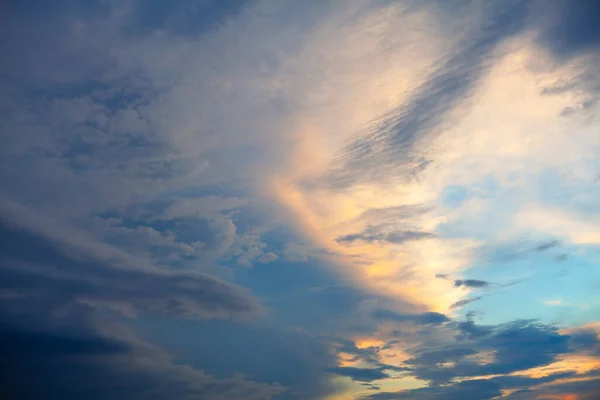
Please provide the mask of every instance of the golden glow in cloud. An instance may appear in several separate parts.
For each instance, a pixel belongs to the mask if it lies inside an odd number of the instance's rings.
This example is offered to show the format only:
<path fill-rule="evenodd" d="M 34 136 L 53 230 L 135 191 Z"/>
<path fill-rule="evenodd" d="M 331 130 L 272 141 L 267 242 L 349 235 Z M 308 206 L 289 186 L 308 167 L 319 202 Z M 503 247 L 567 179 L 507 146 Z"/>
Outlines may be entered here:
<path fill-rule="evenodd" d="M 488 240 L 505 240 L 520 232 L 539 232 L 558 235 L 575 244 L 600 243 L 596 222 L 565 211 L 553 210 L 542 205 L 532 181 L 543 171 L 574 171 L 585 180 L 593 175 L 594 146 L 600 144 L 598 134 L 581 118 L 563 118 L 561 111 L 579 101 L 577 94 L 543 95 L 543 88 L 579 73 L 577 62 L 544 71 L 535 63 L 545 57 L 526 34 L 506 43 L 493 55 L 494 65 L 485 75 L 471 96 L 451 112 L 440 131 L 415 141 L 413 151 L 433 162 L 414 179 L 361 180 L 344 187 L 322 185 L 322 179 L 329 174 L 348 143 L 371 134 L 378 120 L 411 99 L 411 95 L 438 60 L 433 55 L 453 41 L 419 33 L 405 42 L 394 42 L 393 53 L 407 61 L 399 64 L 389 56 L 377 57 L 377 63 L 369 62 L 373 54 L 379 55 L 386 38 L 395 35 L 394 24 L 374 14 L 360 21 L 360 28 L 375 33 L 366 40 L 353 36 L 350 44 L 330 30 L 328 39 L 316 34 L 305 50 L 311 54 L 311 45 L 327 54 L 317 86 L 309 80 L 305 84 L 306 108 L 288 119 L 292 138 L 286 163 L 268 177 L 267 192 L 283 205 L 301 233 L 315 247 L 322 249 L 344 277 L 371 293 L 398 299 L 398 303 L 391 306 L 407 312 L 435 311 L 452 314 L 452 305 L 466 296 L 470 290 L 453 287 L 451 280 L 435 279 L 436 273 L 458 278 L 467 277 L 475 259 L 474 251 Z M 339 238 L 357 235 L 381 221 L 366 218 L 370 212 L 422 205 L 425 210 L 393 222 L 395 228 L 436 234 L 418 239 L 393 242 L 377 239 L 344 241 Z M 474 187 L 491 177 L 504 189 L 519 193 L 518 207 L 505 207 L 503 200 L 476 196 L 453 208 L 443 204 L 443 192 L 450 185 Z M 599 366 L 597 358 L 574 354 L 545 368 L 527 371 L 525 375 L 537 377 L 556 372 L 574 370 L 583 373 Z M 378 334 L 370 338 L 355 338 L 358 348 L 382 345 L 388 338 L 383 323 Z M 461 224 L 467 234 L 452 238 L 437 234 L 439 228 L 449 223 Z M 386 391 L 409 388 L 402 380 L 384 383 Z M 435 50 L 415 58 L 414 47 Z M 351 358 L 341 356 L 341 366 L 355 366 Z M 399 354 L 389 360 L 396 364 L 406 360 L 405 355 Z M 429 15 L 421 14 L 417 19 L 419 23 L 433 21 Z M 374 21 L 382 22 L 370 31 L 367 26 Z M 377 72 L 364 73 L 376 64 Z M 489 226 L 501 222 L 499 229 Z"/>
<path fill-rule="evenodd" d="M 417 149 L 433 161 L 433 166 L 422 173 L 417 180 L 392 184 L 388 182 L 358 182 L 341 190 L 312 183 L 328 173 L 336 157 L 350 138 L 369 134 L 369 124 L 410 98 L 406 93 L 406 84 L 410 79 L 399 79 L 399 73 L 417 77 L 419 73 L 404 66 L 401 72 L 383 68 L 389 76 L 385 90 L 373 90 L 374 84 L 366 74 L 363 82 L 351 81 L 352 85 L 336 87 L 340 94 L 327 99 L 335 104 L 335 120 L 331 120 L 327 112 L 319 112 L 320 105 L 295 118 L 301 123 L 294 136 L 296 143 L 281 174 L 272 174 L 269 183 L 270 193 L 290 211 L 301 230 L 311 242 L 329 252 L 347 276 L 365 288 L 376 293 L 392 296 L 413 303 L 416 309 L 449 312 L 451 304 L 461 299 L 468 292 L 450 287 L 448 281 L 433 278 L 437 274 L 460 274 L 472 261 L 472 250 L 481 243 L 477 238 L 429 238 L 401 243 L 387 243 L 383 241 L 356 241 L 349 245 L 335 239 L 361 232 L 370 222 L 360 218 L 368 211 L 402 206 L 425 205 L 430 210 L 422 215 L 413 215 L 407 224 L 421 231 L 434 233 L 441 224 L 463 220 L 469 226 L 483 223 L 472 218 L 488 211 L 491 205 L 474 199 L 455 211 L 440 205 L 441 194 L 447 185 L 469 185 L 491 175 L 508 187 L 522 187 L 525 199 L 534 196 L 528 188 L 527 175 L 556 165 L 557 153 L 574 145 L 564 135 L 566 125 L 559 115 L 562 108 L 573 102 L 572 96 L 552 97 L 540 94 L 543 83 L 552 79 L 551 74 L 542 75 L 533 73 L 529 65 L 537 54 L 526 37 L 506 45 L 499 53 L 496 63 L 473 96 L 474 100 L 465 101 L 465 110 L 459 112 L 440 135 L 427 142 L 428 148 Z M 526 219 L 519 215 L 506 215 L 531 228 L 539 225 L 544 218 L 525 210 Z M 574 242 L 595 241 L 594 229 L 579 230 L 579 237 L 573 237 Z M 395 103 L 389 103 L 389 92 L 399 80 L 398 95 Z M 368 61 L 356 56 L 357 64 L 345 66 L 350 73 Z M 582 132 L 581 138 L 593 139 L 590 133 Z M 346 55 L 354 51 L 351 47 L 343 49 Z M 579 228 L 572 223 L 560 226 Z M 366 50 L 359 46 L 359 55 Z M 339 120 L 340 128 L 334 127 Z M 501 231 L 497 235 L 509 234 Z"/>

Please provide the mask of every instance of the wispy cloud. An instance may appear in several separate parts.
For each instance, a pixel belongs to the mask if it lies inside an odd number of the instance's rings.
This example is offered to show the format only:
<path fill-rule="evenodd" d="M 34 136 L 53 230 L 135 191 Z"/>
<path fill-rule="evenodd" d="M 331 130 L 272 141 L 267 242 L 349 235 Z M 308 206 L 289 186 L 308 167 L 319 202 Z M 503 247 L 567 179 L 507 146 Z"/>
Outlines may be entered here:
<path fill-rule="evenodd" d="M 455 280 L 454 282 L 454 286 L 457 287 L 478 288 L 483 288 L 487 287 L 491 284 L 490 283 L 485 281 L 473 279 L 468 279 L 464 280 Z"/>
<path fill-rule="evenodd" d="M 459 308 L 472 303 L 478 301 L 482 299 L 482 296 L 477 296 L 479 297 L 476 297 L 469 299 L 460 300 L 454 303 L 449 307 L 453 309 L 455 308 Z"/>

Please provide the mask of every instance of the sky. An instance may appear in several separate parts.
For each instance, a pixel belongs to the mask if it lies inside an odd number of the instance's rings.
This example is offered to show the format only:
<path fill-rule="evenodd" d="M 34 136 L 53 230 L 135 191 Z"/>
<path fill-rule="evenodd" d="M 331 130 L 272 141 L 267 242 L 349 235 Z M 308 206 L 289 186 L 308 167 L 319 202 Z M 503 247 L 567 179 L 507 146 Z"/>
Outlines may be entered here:
<path fill-rule="evenodd" d="M 0 6 L 0 304 L 0 388 L 10 399 L 219 400 L 592 400 L 600 398 L 600 31 L 600 2 L 593 0 L 56 0 L 6 0 Z"/>

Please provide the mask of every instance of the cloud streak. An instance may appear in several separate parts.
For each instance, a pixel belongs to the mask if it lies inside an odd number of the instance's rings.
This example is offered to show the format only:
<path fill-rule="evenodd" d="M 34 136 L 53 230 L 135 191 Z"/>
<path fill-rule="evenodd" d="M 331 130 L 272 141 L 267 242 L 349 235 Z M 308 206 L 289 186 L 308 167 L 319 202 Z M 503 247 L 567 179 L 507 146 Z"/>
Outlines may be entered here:
<path fill-rule="evenodd" d="M 454 286 L 456 287 L 477 288 L 484 288 L 489 287 L 490 283 L 485 281 L 473 279 L 467 279 L 465 280 L 455 280 L 454 282 Z"/>
<path fill-rule="evenodd" d="M 127 314 L 152 313 L 190 318 L 238 318 L 260 313 L 261 305 L 245 290 L 209 276 L 197 274 L 164 272 L 153 270 L 140 266 L 124 268 L 93 257 L 76 247 L 60 245 L 48 238 L 10 226 L 3 226 L 0 234 L 3 238 L 1 249 L 1 261 L 2 289 L 16 292 L 24 296 L 40 297 L 59 304 L 65 302 L 84 302 L 115 307 Z"/>

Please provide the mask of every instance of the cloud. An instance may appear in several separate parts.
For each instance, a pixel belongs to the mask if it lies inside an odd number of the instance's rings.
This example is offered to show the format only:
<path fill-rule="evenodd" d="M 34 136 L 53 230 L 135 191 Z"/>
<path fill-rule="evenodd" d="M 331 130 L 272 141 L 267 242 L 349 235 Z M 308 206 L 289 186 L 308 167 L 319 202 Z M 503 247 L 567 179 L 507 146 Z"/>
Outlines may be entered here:
<path fill-rule="evenodd" d="M 456 341 L 436 346 L 438 350 L 431 350 L 427 347 L 420 347 L 411 351 L 414 355 L 406 363 L 414 368 L 414 376 L 439 384 L 446 383 L 459 378 L 511 373 L 547 365 L 555 361 L 558 356 L 571 352 L 569 335 L 559 333 L 556 327 L 537 324 L 531 321 L 516 321 L 496 326 L 477 326 L 471 320 L 457 325 L 459 333 L 456 337 Z M 476 357 L 491 358 L 484 362 L 478 361 Z M 486 352 L 492 352 L 492 356 L 486 356 Z"/>
<path fill-rule="evenodd" d="M 457 287 L 478 288 L 483 288 L 487 287 L 491 284 L 490 283 L 485 281 L 472 279 L 468 279 L 464 280 L 455 280 L 454 282 L 454 286 Z"/>
<path fill-rule="evenodd" d="M 316 336 L 282 324 L 265 324 L 258 321 L 241 324 L 226 320 L 208 320 L 198 321 L 175 318 L 151 317 L 139 322 L 137 326 L 140 331 L 145 333 L 146 338 L 178 355 L 178 362 L 184 363 L 200 370 L 209 371 L 216 376 L 227 377 L 240 374 L 253 381 L 268 383 L 276 383 L 289 389 L 283 399 L 320 399 L 337 391 L 336 384 L 329 381 L 331 376 L 325 370 L 337 366 L 337 360 L 330 345 Z"/>
<path fill-rule="evenodd" d="M 1 325 L 0 330 L 0 345 L 3 365 L 11 372 L 0 379 L 0 384 L 5 394 L 15 398 L 28 399 L 44 398 L 51 399 L 153 399 L 157 400 L 179 398 L 220 400 L 241 399 L 265 400 L 272 398 L 286 390 L 280 386 L 264 384 L 250 381 L 240 376 L 220 379 L 185 365 L 173 364 L 170 356 L 160 349 L 143 342 L 109 337 L 96 333 L 78 334 L 47 331 L 48 326 L 34 330 L 29 328 Z"/>
<path fill-rule="evenodd" d="M 181 271 L 161 271 L 150 265 L 138 266 L 124 263 L 123 259 L 106 259 L 77 245 L 5 224 L 1 230 L 0 295 L 2 310 L 12 310 L 0 323 L 14 324 L 22 319 L 22 314 L 40 313 L 46 316 L 27 323 L 27 329 L 38 330 L 53 324 L 60 326 L 53 335 L 34 337 L 40 343 L 55 342 L 58 349 L 84 347 L 75 340 L 62 344 L 60 338 L 75 336 L 71 331 L 49 317 L 60 314 L 68 325 L 89 326 L 88 318 L 114 309 L 126 316 L 137 315 L 130 323 L 143 335 L 177 354 L 177 366 L 172 366 L 170 359 L 163 350 L 147 344 L 141 346 L 121 339 L 107 340 L 106 351 L 114 351 L 108 346 L 114 342 L 116 355 L 96 356 L 87 349 L 76 363 L 62 365 L 65 375 L 41 372 L 49 379 L 38 384 L 41 392 L 53 378 L 57 384 L 47 391 L 57 398 L 85 396 L 85 390 L 97 390 L 99 396 L 119 398 L 170 398 L 188 393 L 191 399 L 269 399 L 284 392 L 282 385 L 286 387 L 284 398 L 315 399 L 337 390 L 326 379 L 325 369 L 336 365 L 328 346 L 309 336 L 284 329 L 234 323 L 218 325 L 215 320 L 249 320 L 265 311 L 258 300 L 245 289 L 207 275 Z M 26 398 L 35 398 L 37 391 L 31 394 L 24 389 L 26 375 L 19 372 L 18 387 L 12 389 Z M 63 354 L 51 354 L 39 368 L 51 368 Z M 84 337 L 98 338 L 98 329 L 95 324 L 93 328 L 86 328 Z M 101 362 L 88 372 L 87 367 L 88 360 L 101 356 Z M 76 377 L 84 387 L 69 386 L 68 376 Z M 123 383 L 111 374 L 132 378 Z M 123 364 L 122 358 L 132 359 L 133 365 Z M 30 363 L 41 363 L 33 353 Z M 68 375 L 71 369 L 79 369 L 82 376 L 75 373 Z M 106 323 L 102 318 L 96 325 L 102 326 Z M 181 354 L 181 345 L 187 350 Z M 81 317 L 85 323 L 78 324 Z"/>
<path fill-rule="evenodd" d="M 458 322 L 457 324 L 457 328 L 459 332 L 457 336 L 457 340 L 462 340 L 469 339 L 467 340 L 477 339 L 481 338 L 490 334 L 493 332 L 494 327 L 488 326 L 484 326 L 475 324 L 471 319 L 466 321 Z"/>
<path fill-rule="evenodd" d="M 470 289 L 487 289 L 500 278 L 510 282 L 522 276 L 524 256 L 553 259 L 556 246 L 590 246 L 573 252 L 568 264 L 579 262 L 598 241 L 596 189 L 579 183 L 596 176 L 597 147 L 594 114 L 599 103 L 597 5 L 584 0 L 579 8 L 564 0 L 548 6 L 542 1 L 373 2 L 345 1 L 296 3 L 256 0 L 243 1 L 91 2 L 78 6 L 67 0 L 48 6 L 28 1 L 11 3 L 0 18 L 1 47 L 12 57 L 0 66 L 3 141 L 0 147 L 0 213 L 8 222 L 0 232 L 0 297 L 15 325 L 2 339 L 30 359 L 16 337 L 64 364 L 78 382 L 88 382 L 86 367 L 129 391 L 132 386 L 111 374 L 130 377 L 136 388 L 148 388 L 147 398 L 162 398 L 167 386 L 175 397 L 223 398 L 271 398 L 290 386 L 282 398 L 318 398 L 334 392 L 327 370 L 366 383 L 380 376 L 376 391 L 397 387 L 391 370 L 429 381 L 429 387 L 390 396 L 415 398 L 490 397 L 509 387 L 524 397 L 549 381 L 509 377 L 481 380 L 479 374 L 510 374 L 541 367 L 574 350 L 597 356 L 592 333 L 567 334 L 553 326 L 527 321 L 491 325 L 452 321 L 444 314 L 482 298 L 463 298 Z M 174 365 L 156 346 L 114 336 L 86 322 L 98 313 L 122 319 L 144 333 L 161 331 L 174 350 L 192 357 Z M 535 315 L 546 322 L 557 318 L 518 297 L 508 297 L 524 307 L 482 301 L 484 321 Z M 87 330 L 39 332 L 47 320 L 22 327 L 21 317 L 39 308 L 63 321 L 80 314 Z M 505 257 L 477 258 L 478 249 L 533 233 L 543 241 L 521 243 Z M 343 365 L 311 334 L 292 334 L 285 328 L 344 337 L 331 346 L 372 369 Z M 526 266 L 536 284 L 520 291 L 541 298 L 556 298 L 541 268 Z M 270 316 L 247 325 L 229 323 L 264 313 L 257 296 L 270 307 Z M 55 398 L 75 398 L 59 377 Z M 94 396 L 119 397 L 110 390 L 89 384 Z M 456 202 L 446 196 L 450 187 L 468 193 Z M 578 268 L 582 282 L 592 280 L 592 269 Z M 478 279 L 440 280 L 468 276 L 476 266 Z M 54 376 L 45 363 L 37 379 Z M 500 260 L 506 265 L 492 271 L 486 263 Z M 142 325 L 153 317 L 159 322 L 156 330 Z M 81 360 L 62 355 L 76 350 L 82 353 Z M 375 297 L 386 305 L 363 306 Z"/>
<path fill-rule="evenodd" d="M 461 3 L 463 9 L 481 13 L 480 17 L 489 23 L 467 27 L 472 29 L 463 42 L 459 43 L 455 52 L 438 62 L 439 67 L 433 70 L 426 80 L 415 90 L 405 104 L 387 113 L 386 118 L 377 125 L 374 133 L 368 136 L 359 138 L 346 147 L 342 155 L 342 163 L 337 171 L 332 175 L 330 184 L 345 187 L 361 179 L 380 179 L 389 172 L 387 168 L 397 168 L 402 165 L 406 168 L 405 175 L 416 175 L 428 166 L 431 161 L 412 153 L 420 140 L 434 132 L 445 120 L 458 104 L 464 101 L 468 97 L 487 68 L 486 59 L 500 43 L 518 32 L 523 28 L 527 11 L 524 1 L 514 1 L 506 3 L 494 2 L 478 10 L 472 2 Z M 493 14 L 493 20 L 489 18 Z"/>
<path fill-rule="evenodd" d="M 459 382 L 448 386 L 440 386 L 428 387 L 403 391 L 394 393 L 388 392 L 384 392 L 369 396 L 363 397 L 363 399 L 382 400 L 405 399 L 449 400 L 465 398 L 476 400 L 485 400 L 498 397 L 505 398 L 512 398 L 511 395 L 507 396 L 503 396 L 504 390 L 508 390 L 517 387 L 527 387 L 562 379 L 572 377 L 574 373 L 557 373 L 541 378 L 520 377 L 516 376 L 485 379 L 477 379 Z M 535 397 L 526 397 L 532 399 Z"/>
<path fill-rule="evenodd" d="M 454 303 L 450 306 L 451 309 L 463 307 L 464 306 L 482 299 L 482 296 L 479 296 L 474 298 L 468 299 L 460 300 Z"/>
<path fill-rule="evenodd" d="M 541 44 L 549 49 L 553 56 L 563 60 L 573 57 L 585 52 L 591 52 L 597 49 L 600 45 L 600 31 L 594 21 L 600 14 L 600 8 L 597 2 L 590 0 L 583 0 L 575 7 L 568 1 L 562 0 L 555 3 L 542 12 L 546 19 L 542 23 L 542 30 L 539 36 L 539 40 Z M 548 5 L 544 5 L 540 7 L 545 7 Z"/>
<path fill-rule="evenodd" d="M 229 19 L 234 18 L 246 7 L 251 6 L 254 0 L 236 0 L 225 3 L 214 0 L 203 1 L 199 3 L 186 0 L 178 0 L 165 4 L 158 1 L 144 2 L 134 1 L 131 8 L 134 12 L 128 15 L 127 25 L 129 33 L 140 35 L 155 31 L 166 31 L 173 35 L 181 35 L 187 37 L 198 37 L 216 29 Z"/>
<path fill-rule="evenodd" d="M 401 244 L 412 241 L 416 241 L 438 237 L 434 234 L 429 232 L 425 232 L 411 225 L 414 218 L 425 214 L 428 210 L 421 205 L 407 205 L 403 206 L 399 206 L 379 208 L 369 208 L 356 217 L 353 222 L 358 225 L 367 225 L 361 232 L 342 235 L 336 237 L 335 241 L 340 244 L 350 244 L 354 242 L 371 243 L 377 242 L 395 244 Z"/>
<path fill-rule="evenodd" d="M 540 398 L 570 398 L 585 400 L 592 400 L 597 399 L 600 394 L 600 370 L 596 369 L 580 375 L 572 376 L 572 379 L 557 380 L 555 383 L 548 380 L 549 384 L 539 386 L 534 388 L 513 393 L 505 398 L 512 400 L 532 400 Z"/>
<path fill-rule="evenodd" d="M 216 213 L 235 209 L 247 204 L 249 200 L 232 197 L 210 196 L 201 196 L 203 197 L 189 198 L 179 198 L 169 204 L 164 212 L 164 216 L 170 218 L 181 218 L 185 217 L 210 215 Z"/>
<path fill-rule="evenodd" d="M 375 319 L 399 322 L 400 323 L 407 322 L 411 322 L 418 325 L 440 325 L 451 320 L 448 317 L 442 314 L 434 312 L 428 312 L 420 314 L 402 314 L 390 310 L 380 309 L 375 311 L 371 314 Z"/>
<path fill-rule="evenodd" d="M 152 313 L 190 318 L 242 318 L 261 313 L 261 307 L 256 299 L 251 296 L 247 290 L 206 275 L 187 273 L 178 273 L 154 270 L 146 265 L 121 266 L 118 259 L 111 261 L 92 255 L 79 246 L 62 244 L 45 236 L 5 224 L 0 231 L 2 238 L 0 269 L 2 289 L 14 291 L 25 296 L 40 297 L 59 304 L 66 302 L 83 302 L 114 307 L 126 313 Z"/>
<path fill-rule="evenodd" d="M 335 368 L 330 368 L 326 371 L 328 372 L 339 375 L 348 377 L 355 381 L 366 382 L 370 382 L 383 379 L 389 378 L 389 375 L 385 373 L 382 369 L 369 369 L 365 368 L 343 367 L 333 367 Z"/>
<path fill-rule="evenodd" d="M 540 46 L 548 52 L 555 64 L 568 65 L 577 72 L 547 85 L 542 91 L 543 95 L 558 96 L 569 94 L 577 94 L 577 100 L 574 104 L 564 107 L 560 115 L 564 117 L 573 117 L 593 114 L 600 98 L 600 82 L 598 78 L 598 50 L 600 43 L 600 32 L 593 21 L 599 16 L 600 10 L 597 3 L 592 0 L 584 0 L 575 8 L 567 1 L 561 0 L 549 7 L 541 2 L 536 3 L 539 15 L 536 22 L 537 32 L 537 40 Z"/>
<path fill-rule="evenodd" d="M 589 328 L 582 328 L 574 330 L 570 333 L 571 337 L 571 344 L 574 349 L 578 351 L 596 356 L 600 356 L 600 337 L 597 331 L 593 329 Z"/>
<path fill-rule="evenodd" d="M 404 361 L 403 365 L 412 368 L 411 376 L 429 381 L 429 386 L 395 392 L 386 391 L 362 397 L 366 399 L 452 399 L 457 398 L 487 399 L 503 395 L 507 398 L 522 399 L 535 399 L 543 396 L 577 394 L 590 399 L 597 393 L 598 370 L 588 368 L 580 371 L 571 368 L 573 364 L 567 364 L 561 369 L 549 366 L 568 355 L 592 354 L 596 349 L 598 341 L 597 332 L 589 330 L 577 330 L 568 334 L 560 332 L 557 327 L 538 324 L 533 321 L 516 321 L 494 326 L 478 325 L 471 320 L 449 323 L 443 327 L 459 334 L 451 341 L 444 335 L 439 336 L 429 335 L 422 345 L 406 350 L 413 356 Z M 543 374 L 533 373 L 541 366 Z"/>
<path fill-rule="evenodd" d="M 542 252 L 553 248 L 559 245 L 561 243 L 557 240 L 551 240 L 553 241 L 546 242 L 539 245 L 538 245 L 531 250 L 533 251 Z"/>
<path fill-rule="evenodd" d="M 495 244 L 489 244 L 480 249 L 479 249 L 482 258 L 494 261 L 509 261 L 534 255 L 538 253 L 545 253 L 561 245 L 561 241 L 554 239 L 547 241 L 542 241 L 534 245 L 529 241 L 520 240 L 516 242 L 511 242 Z"/>
<path fill-rule="evenodd" d="M 393 244 L 398 244 L 406 242 L 427 239 L 436 237 L 435 235 L 427 232 L 409 231 L 393 231 L 386 234 L 374 234 L 360 233 L 341 236 L 335 239 L 337 243 L 351 243 L 356 241 L 367 242 L 385 242 Z"/>
<path fill-rule="evenodd" d="M 369 396 L 362 397 L 363 399 L 382 400 L 405 399 L 423 399 L 434 400 L 467 398 L 475 400 L 487 400 L 501 395 L 500 386 L 489 380 L 472 380 L 458 383 L 448 387 L 432 387 L 419 389 L 409 390 L 394 393 L 384 392 Z"/>

